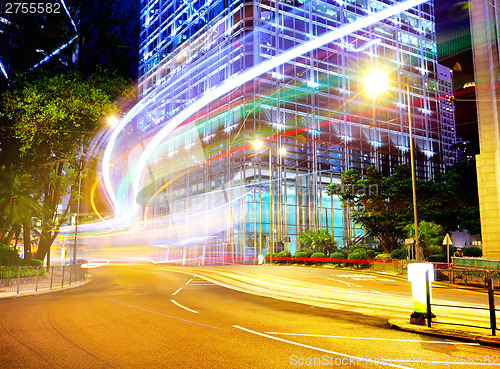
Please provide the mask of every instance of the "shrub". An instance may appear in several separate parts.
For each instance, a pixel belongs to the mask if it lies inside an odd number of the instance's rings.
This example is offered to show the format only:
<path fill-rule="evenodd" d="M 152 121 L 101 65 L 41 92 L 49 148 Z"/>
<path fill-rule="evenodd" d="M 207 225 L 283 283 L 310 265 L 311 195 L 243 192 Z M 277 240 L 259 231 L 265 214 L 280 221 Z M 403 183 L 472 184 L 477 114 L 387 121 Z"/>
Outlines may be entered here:
<path fill-rule="evenodd" d="M 19 256 L 16 251 L 9 247 L 3 244 L 0 248 L 0 265 L 7 266 L 18 266 L 22 264 L 22 260 Z"/>
<path fill-rule="evenodd" d="M 348 257 L 349 260 L 358 260 L 362 259 L 362 257 L 361 253 L 355 252 L 353 252 L 349 254 Z"/>
<path fill-rule="evenodd" d="M 367 249 L 367 247 L 363 245 L 359 244 L 354 244 L 356 245 L 350 245 L 349 248 L 349 254 L 355 252 L 360 252 L 360 250 L 362 250 L 366 251 Z"/>
<path fill-rule="evenodd" d="M 358 249 L 357 248 L 356 252 L 353 252 L 348 255 L 348 259 L 351 260 L 365 260 L 366 258 L 366 250 Z M 348 263 L 354 267 L 367 267 L 367 264 L 363 263 Z"/>
<path fill-rule="evenodd" d="M 408 252 L 407 247 L 400 247 L 400 248 L 393 250 L 390 255 L 392 259 L 402 260 L 407 258 L 408 254 Z"/>
<path fill-rule="evenodd" d="M 30 264 L 30 266 L 36 266 L 43 267 L 43 261 L 38 259 L 31 259 Z"/>
<path fill-rule="evenodd" d="M 483 253 L 481 248 L 477 247 L 467 247 L 463 248 L 463 255 L 469 257 L 482 257 Z"/>
<path fill-rule="evenodd" d="M 307 252 L 301 251 L 299 251 L 295 253 L 294 257 L 299 258 L 304 258 L 308 257 L 306 253 Z"/>
<path fill-rule="evenodd" d="M 324 253 L 320 252 L 317 252 L 311 255 L 312 260 L 313 259 L 318 258 L 326 258 L 326 255 Z M 323 262 L 321 261 L 311 261 L 312 264 L 320 264 Z"/>
<path fill-rule="evenodd" d="M 429 262 L 446 262 L 446 255 L 444 254 L 436 254 L 429 256 Z"/>
<path fill-rule="evenodd" d="M 285 250 L 280 252 L 277 254 L 277 257 L 291 257 L 291 253 L 289 251 Z M 277 263 L 282 263 L 280 264 L 289 263 L 292 261 L 290 260 L 276 260 Z"/>
<path fill-rule="evenodd" d="M 272 257 L 273 255 L 273 262 L 277 262 L 274 258 L 278 256 L 278 254 L 273 252 Z M 267 259 L 270 258 L 270 253 L 267 253 L 263 256 Z"/>
<path fill-rule="evenodd" d="M 331 259 L 345 259 L 345 257 L 344 253 L 340 252 L 334 252 L 336 253 L 332 253 L 330 256 Z M 339 262 L 334 262 L 335 265 L 339 265 L 339 266 L 343 263 Z"/>
<path fill-rule="evenodd" d="M 372 260 L 375 258 L 376 254 L 375 250 L 371 250 L 371 249 L 366 251 L 367 259 Z"/>

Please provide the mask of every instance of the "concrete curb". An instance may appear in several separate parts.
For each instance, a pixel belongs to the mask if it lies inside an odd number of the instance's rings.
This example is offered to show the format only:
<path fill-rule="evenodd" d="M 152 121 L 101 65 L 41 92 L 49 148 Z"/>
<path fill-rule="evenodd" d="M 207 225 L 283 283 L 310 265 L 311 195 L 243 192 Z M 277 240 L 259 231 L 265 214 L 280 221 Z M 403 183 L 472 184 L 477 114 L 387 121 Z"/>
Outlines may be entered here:
<path fill-rule="evenodd" d="M 462 331 L 457 329 L 451 329 L 431 327 L 410 324 L 409 320 L 393 319 L 389 319 L 388 323 L 390 327 L 400 330 L 415 333 L 452 339 L 459 341 L 475 343 L 489 346 L 500 347 L 500 337 L 492 336 L 471 332 Z"/>
<path fill-rule="evenodd" d="M 15 293 L 11 293 L 4 296 L 0 295 L 0 300 L 7 299 L 13 299 L 23 297 L 35 296 L 45 294 L 65 291 L 73 289 L 82 287 L 89 284 L 93 282 L 94 278 L 90 274 L 84 281 L 72 284 L 72 285 L 57 288 L 49 289 L 45 289 L 36 291 L 32 291 L 20 292 L 19 294 Z"/>

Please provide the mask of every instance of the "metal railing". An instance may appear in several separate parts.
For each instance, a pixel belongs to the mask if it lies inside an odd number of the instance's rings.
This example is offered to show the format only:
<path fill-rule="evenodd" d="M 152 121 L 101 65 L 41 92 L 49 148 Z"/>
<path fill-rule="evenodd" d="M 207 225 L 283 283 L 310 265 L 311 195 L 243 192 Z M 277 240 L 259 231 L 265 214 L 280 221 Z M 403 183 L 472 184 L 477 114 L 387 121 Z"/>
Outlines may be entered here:
<path fill-rule="evenodd" d="M 480 267 L 464 265 L 450 264 L 442 263 L 444 264 L 435 264 L 435 281 L 448 281 L 454 284 L 459 284 L 481 286 L 487 287 L 487 275 L 490 271 L 492 275 L 492 282 L 494 287 L 500 288 L 500 270 L 489 269 L 485 267 Z"/>
<path fill-rule="evenodd" d="M 486 271 L 484 278 L 486 282 L 486 286 L 488 291 L 488 308 L 478 307 L 462 306 L 443 304 L 437 304 L 431 303 L 430 296 L 430 284 L 428 274 L 426 274 L 426 291 L 427 311 L 426 315 L 427 321 L 427 326 L 431 327 L 433 315 L 431 310 L 431 306 L 448 307 L 452 308 L 467 309 L 488 310 L 490 314 L 490 326 L 488 327 L 472 325 L 460 323 L 443 322 L 439 322 L 439 324 L 443 324 L 472 327 L 483 329 L 491 329 L 492 336 L 496 335 L 497 326 L 496 317 L 496 311 L 500 311 L 500 310 L 495 308 L 494 282 L 493 273 L 492 271 Z"/>
<path fill-rule="evenodd" d="M 19 294 L 23 292 L 36 292 L 44 290 L 50 290 L 60 288 L 74 284 L 87 278 L 87 269 L 82 269 L 80 263 L 75 265 L 52 266 L 47 270 L 43 267 L 36 266 L 4 267 L 0 267 L 0 293 L 14 293 Z"/>

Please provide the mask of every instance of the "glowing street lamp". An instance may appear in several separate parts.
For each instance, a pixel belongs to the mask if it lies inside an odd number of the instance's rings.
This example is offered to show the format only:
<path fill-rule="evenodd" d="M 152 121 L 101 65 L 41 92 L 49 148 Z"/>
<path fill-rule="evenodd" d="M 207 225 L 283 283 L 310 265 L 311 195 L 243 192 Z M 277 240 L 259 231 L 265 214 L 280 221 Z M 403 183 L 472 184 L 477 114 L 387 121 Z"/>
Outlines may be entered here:
<path fill-rule="evenodd" d="M 107 118 L 107 120 L 108 124 L 112 127 L 114 127 L 118 124 L 119 120 L 115 116 L 111 116 Z"/>
<path fill-rule="evenodd" d="M 411 100 L 409 82 L 406 83 L 407 101 L 408 120 L 410 149 L 410 156 L 412 180 L 412 187 L 413 205 L 414 219 L 415 241 L 415 246 L 416 262 L 420 262 L 420 251 L 418 235 L 417 205 L 416 199 L 415 180 L 414 155 L 412 131 L 411 105 L 409 100 Z M 386 91 L 389 85 L 388 73 L 381 70 L 373 70 L 365 75 L 364 81 L 365 91 L 373 95 Z"/>

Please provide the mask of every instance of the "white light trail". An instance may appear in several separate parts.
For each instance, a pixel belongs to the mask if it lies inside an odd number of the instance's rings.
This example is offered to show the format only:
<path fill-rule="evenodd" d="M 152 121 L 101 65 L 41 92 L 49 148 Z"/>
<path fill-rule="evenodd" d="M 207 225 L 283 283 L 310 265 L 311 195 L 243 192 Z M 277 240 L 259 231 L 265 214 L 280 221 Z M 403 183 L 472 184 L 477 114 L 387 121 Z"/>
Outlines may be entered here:
<path fill-rule="evenodd" d="M 409 9 L 424 3 L 429 0 L 408 0 L 389 7 L 383 10 L 359 19 L 352 23 L 343 26 L 293 48 L 271 59 L 245 71 L 231 76 L 218 87 L 208 91 L 166 123 L 163 127 L 153 138 L 146 147 L 137 164 L 134 175 L 132 190 L 134 199 L 138 193 L 142 175 L 149 159 L 158 146 L 174 129 L 200 110 L 216 99 L 228 93 L 247 82 L 301 55 L 316 49 L 321 46 L 332 42 L 352 33 Z M 116 214 L 120 214 L 121 210 L 111 185 L 111 181 L 109 169 L 112 152 L 119 132 L 131 119 L 125 119 L 117 126 L 107 147 L 103 159 L 103 182 L 114 206 Z M 145 102 L 138 103 L 127 115 L 134 111 L 134 116 L 152 102 L 156 92 L 145 98 Z M 134 205 L 133 213 L 137 210 L 138 205 L 135 201 Z"/>

